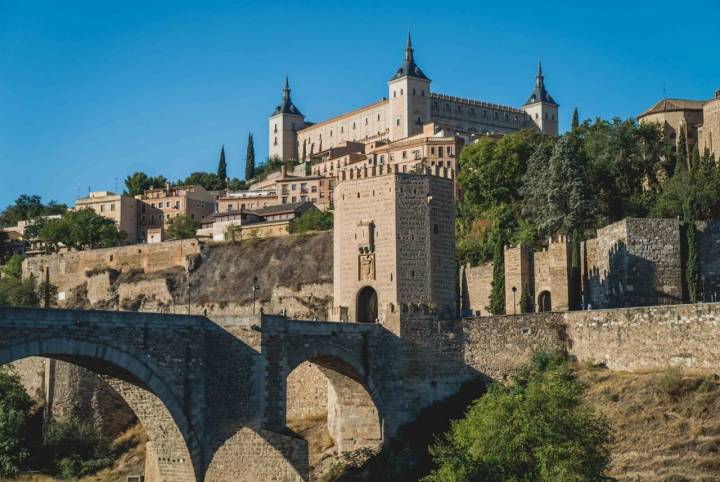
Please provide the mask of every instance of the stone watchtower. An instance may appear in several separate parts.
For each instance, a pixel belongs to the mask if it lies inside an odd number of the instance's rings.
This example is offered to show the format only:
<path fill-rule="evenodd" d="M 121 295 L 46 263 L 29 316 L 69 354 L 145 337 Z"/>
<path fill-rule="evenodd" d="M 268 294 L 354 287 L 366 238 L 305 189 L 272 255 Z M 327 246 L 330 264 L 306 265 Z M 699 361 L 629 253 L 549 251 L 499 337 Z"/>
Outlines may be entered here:
<path fill-rule="evenodd" d="M 430 122 L 431 111 L 430 106 L 430 80 L 415 63 L 413 49 L 410 35 L 408 32 L 404 62 L 388 82 L 389 114 L 387 118 L 389 135 L 391 140 L 399 140 L 422 132 L 423 124 Z"/>
<path fill-rule="evenodd" d="M 558 114 L 559 106 L 545 88 L 541 63 L 539 61 L 535 87 L 528 100 L 523 107 L 523 109 L 537 126 L 541 132 L 553 136 L 557 136 L 559 132 L 558 121 Z"/>
<path fill-rule="evenodd" d="M 350 173 L 345 179 L 341 178 L 334 192 L 335 205 L 334 222 L 334 300 L 333 317 L 344 321 L 381 323 L 400 336 L 408 322 L 424 313 L 435 316 L 452 317 L 456 314 L 456 296 L 453 180 L 448 177 L 447 171 L 436 167 L 437 175 L 397 173 L 383 166 Z"/>
<path fill-rule="evenodd" d="M 269 119 L 269 158 L 278 158 L 283 161 L 293 159 L 297 159 L 298 155 L 297 132 L 305 126 L 305 117 L 291 101 L 289 82 L 286 76 L 282 100 L 280 104 L 276 107 Z"/>

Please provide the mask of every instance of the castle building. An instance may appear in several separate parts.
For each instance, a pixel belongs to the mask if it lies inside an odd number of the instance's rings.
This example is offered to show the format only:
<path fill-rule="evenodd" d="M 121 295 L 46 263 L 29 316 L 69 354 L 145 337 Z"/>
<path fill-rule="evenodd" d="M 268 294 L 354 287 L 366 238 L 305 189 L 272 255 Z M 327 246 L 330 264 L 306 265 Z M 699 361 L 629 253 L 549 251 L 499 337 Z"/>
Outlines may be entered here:
<path fill-rule="evenodd" d="M 558 112 L 559 106 L 546 90 L 542 68 L 539 64 L 535 87 L 526 103 L 520 108 L 511 107 L 432 92 L 430 79 L 416 63 L 411 39 L 408 35 L 403 62 L 387 83 L 387 96 L 376 102 L 318 123 L 308 122 L 291 100 L 289 83 L 287 77 L 281 103 L 276 107 L 269 119 L 269 156 L 285 161 L 312 158 L 318 153 L 352 142 L 369 143 L 377 141 L 393 142 L 422 134 L 426 124 L 433 123 L 437 129 L 462 137 L 467 143 L 478 135 L 511 133 L 526 128 L 535 128 L 550 135 L 558 135 Z"/>
<path fill-rule="evenodd" d="M 107 191 L 98 191 L 96 192 L 90 192 L 88 196 L 84 198 L 77 199 L 75 203 L 75 209 L 92 209 L 96 214 L 110 219 L 114 221 L 117 227 L 125 236 L 124 243 L 131 244 L 138 242 L 138 201 L 133 197 L 128 195 L 118 194 Z"/>
<path fill-rule="evenodd" d="M 700 152 L 703 153 L 706 149 L 716 160 L 720 161 L 720 90 L 716 90 L 714 99 L 709 100 L 703 104 L 703 121 L 702 125 L 698 126 L 698 134 L 700 145 Z"/>

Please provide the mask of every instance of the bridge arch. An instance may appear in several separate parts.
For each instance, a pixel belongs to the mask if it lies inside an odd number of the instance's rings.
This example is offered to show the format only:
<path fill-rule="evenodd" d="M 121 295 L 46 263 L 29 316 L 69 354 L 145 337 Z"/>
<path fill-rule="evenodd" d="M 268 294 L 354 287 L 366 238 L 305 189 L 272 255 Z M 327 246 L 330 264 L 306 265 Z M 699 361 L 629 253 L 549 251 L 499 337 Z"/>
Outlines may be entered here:
<path fill-rule="evenodd" d="M 318 349 L 311 350 L 304 356 L 290 357 L 285 385 L 286 389 L 286 425 L 292 431 L 303 425 L 301 415 L 310 415 L 294 413 L 294 409 L 299 406 L 325 409 L 327 431 L 334 443 L 338 454 L 345 453 L 364 448 L 378 448 L 383 442 L 382 413 L 374 385 L 361 361 L 340 346 L 329 343 Z M 314 399 L 301 398 L 297 403 L 293 400 L 301 390 L 305 397 L 309 393 L 314 395 Z M 309 448 L 310 465 L 313 465 L 314 448 L 311 444 Z M 324 382 L 325 386 L 317 386 Z"/>
<path fill-rule="evenodd" d="M 201 445 L 198 436 L 176 397 L 161 375 L 161 371 L 149 357 L 142 358 L 125 350 L 97 341 L 84 341 L 68 337 L 53 337 L 49 338 L 29 338 L 7 346 L 0 346 L 0 366 L 29 357 L 40 357 L 56 359 L 78 365 L 99 375 L 117 391 L 135 413 L 149 437 L 146 459 L 146 480 L 158 481 L 183 480 L 202 480 L 203 466 Z"/>

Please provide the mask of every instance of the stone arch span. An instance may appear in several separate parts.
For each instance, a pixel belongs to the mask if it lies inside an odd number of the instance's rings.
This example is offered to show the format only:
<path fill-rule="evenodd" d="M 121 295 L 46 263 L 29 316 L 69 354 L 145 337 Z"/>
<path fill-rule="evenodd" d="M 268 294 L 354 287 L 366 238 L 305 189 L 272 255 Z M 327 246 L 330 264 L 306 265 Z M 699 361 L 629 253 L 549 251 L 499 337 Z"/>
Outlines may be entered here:
<path fill-rule="evenodd" d="M 202 481 L 203 477 L 202 449 L 197 435 L 178 400 L 160 374 L 160 370 L 149 357 L 143 359 L 126 351 L 96 341 L 83 341 L 68 337 L 24 339 L 13 345 L 0 347 L 0 366 L 29 357 L 40 357 L 57 359 L 78 365 L 100 375 L 119 393 L 137 416 L 149 437 L 146 458 L 145 480 L 149 482 L 164 481 Z"/>
<path fill-rule="evenodd" d="M 327 429 L 336 446 L 338 453 L 345 453 L 364 448 L 377 448 L 383 443 L 383 434 L 382 413 L 374 385 L 359 360 L 343 348 L 328 344 L 321 350 L 315 350 L 306 357 L 299 357 L 289 360 L 287 375 L 285 382 L 286 390 L 285 402 L 294 394 L 288 392 L 293 387 L 287 383 L 297 368 L 310 364 L 325 377 L 327 385 L 325 403 L 327 418 Z M 298 386 L 307 388 L 307 381 L 299 380 Z"/>

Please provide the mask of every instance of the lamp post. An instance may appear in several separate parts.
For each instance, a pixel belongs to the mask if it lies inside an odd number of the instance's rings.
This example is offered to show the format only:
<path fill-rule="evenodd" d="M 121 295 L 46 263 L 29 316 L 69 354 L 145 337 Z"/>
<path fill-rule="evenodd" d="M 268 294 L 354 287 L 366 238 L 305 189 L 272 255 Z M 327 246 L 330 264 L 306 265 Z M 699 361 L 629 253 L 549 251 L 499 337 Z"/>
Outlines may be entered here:
<path fill-rule="evenodd" d="M 517 288 L 514 286 L 512 286 L 511 291 L 512 289 L 513 297 L 513 314 L 516 314 L 516 294 Z"/>
<path fill-rule="evenodd" d="M 253 312 L 252 310 L 253 315 L 255 314 L 255 310 L 256 298 L 257 295 L 260 290 L 260 288 L 258 284 L 258 278 L 256 275 L 253 279 L 253 284 L 251 290 L 252 290 L 253 298 Z"/>

